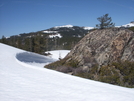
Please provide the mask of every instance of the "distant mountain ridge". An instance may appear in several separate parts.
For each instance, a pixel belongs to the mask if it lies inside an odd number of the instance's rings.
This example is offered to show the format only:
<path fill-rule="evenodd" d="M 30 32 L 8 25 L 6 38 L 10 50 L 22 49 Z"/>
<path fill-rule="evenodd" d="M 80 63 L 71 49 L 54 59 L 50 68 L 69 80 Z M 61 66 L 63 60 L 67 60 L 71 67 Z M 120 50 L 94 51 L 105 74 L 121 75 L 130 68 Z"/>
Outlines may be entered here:
<path fill-rule="evenodd" d="M 130 27 L 134 27 L 134 21 L 132 21 L 129 23 L 124 25 L 118 26 L 115 27 L 124 27 L 129 28 Z"/>
<path fill-rule="evenodd" d="M 65 25 L 52 27 L 48 29 L 43 30 L 35 32 L 24 33 L 22 33 L 18 35 L 12 35 L 15 36 L 27 36 L 31 37 L 29 35 L 32 33 L 34 33 L 31 35 L 35 34 L 36 35 L 38 33 L 52 34 L 56 34 L 56 33 L 65 31 L 74 30 L 85 30 L 87 32 L 93 29 L 95 29 L 95 27 L 89 27 L 81 26 L 83 27 L 79 26 L 75 26 L 70 24 L 69 25 Z M 124 25 L 118 26 L 114 26 L 117 27 L 126 27 L 126 28 L 130 27 L 134 27 L 134 21 L 132 21 L 129 23 Z M 12 37 L 11 35 L 10 37 Z"/>
<path fill-rule="evenodd" d="M 58 26 L 47 29 L 42 31 L 44 34 L 49 34 L 47 33 L 52 34 L 62 34 L 60 35 L 64 37 L 65 36 L 79 37 L 81 36 L 82 37 L 90 30 L 94 28 L 92 27 L 82 27 L 70 25 L 65 25 L 63 26 Z"/>
<path fill-rule="evenodd" d="M 130 22 L 129 24 L 123 25 L 121 26 L 128 27 L 134 27 L 134 21 Z"/>

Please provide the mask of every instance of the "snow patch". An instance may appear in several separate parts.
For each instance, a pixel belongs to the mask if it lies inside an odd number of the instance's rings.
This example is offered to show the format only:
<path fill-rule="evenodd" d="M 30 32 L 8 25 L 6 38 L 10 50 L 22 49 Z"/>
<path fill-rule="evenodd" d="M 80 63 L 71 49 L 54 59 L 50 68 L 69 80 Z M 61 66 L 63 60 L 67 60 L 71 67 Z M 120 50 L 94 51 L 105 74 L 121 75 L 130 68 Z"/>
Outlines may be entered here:
<path fill-rule="evenodd" d="M 95 28 L 94 27 L 82 27 L 86 30 L 90 30 Z"/>
<path fill-rule="evenodd" d="M 71 51 L 69 50 L 55 50 L 51 51 L 48 51 L 51 55 L 52 53 L 51 58 L 58 60 L 60 59 L 58 58 L 63 58 Z"/>
<path fill-rule="evenodd" d="M 57 33 L 59 34 L 55 34 L 49 35 L 49 38 L 53 38 L 57 37 L 62 38 L 61 34 Z"/>
<path fill-rule="evenodd" d="M 60 28 L 65 27 L 70 28 L 74 26 L 72 25 L 65 25 L 61 26 L 55 26 L 55 28 Z"/>
<path fill-rule="evenodd" d="M 47 31 L 43 31 L 43 33 L 58 33 L 58 31 L 49 31 L 45 30 Z"/>

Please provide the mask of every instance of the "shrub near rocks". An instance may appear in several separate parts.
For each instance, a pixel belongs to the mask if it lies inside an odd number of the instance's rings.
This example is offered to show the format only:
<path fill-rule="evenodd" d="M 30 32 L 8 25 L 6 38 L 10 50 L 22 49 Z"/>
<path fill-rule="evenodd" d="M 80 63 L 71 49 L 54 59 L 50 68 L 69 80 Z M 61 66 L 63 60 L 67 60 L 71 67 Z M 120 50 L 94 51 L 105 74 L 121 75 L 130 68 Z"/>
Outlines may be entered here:
<path fill-rule="evenodd" d="M 123 86 L 132 87 L 134 87 L 134 62 L 127 61 L 123 61 L 118 63 L 116 62 L 117 63 L 112 63 L 113 66 L 115 66 L 115 68 L 119 70 L 121 74 L 122 78 L 123 76 L 122 83 L 123 81 Z"/>
<path fill-rule="evenodd" d="M 134 87 L 134 62 L 126 61 L 121 61 L 119 62 L 114 62 L 109 65 L 105 66 L 101 66 L 99 70 L 98 71 L 98 66 L 95 66 L 91 68 L 89 72 L 85 72 L 81 70 L 78 73 L 77 70 L 75 75 L 81 77 L 85 78 L 99 81 L 112 84 L 126 87 Z"/>
<path fill-rule="evenodd" d="M 46 68 L 55 70 L 66 73 L 73 72 L 76 67 L 77 69 L 78 61 L 71 60 L 68 62 L 65 61 L 65 59 L 61 59 L 61 60 L 55 62 L 47 65 L 44 67 Z"/>
<path fill-rule="evenodd" d="M 129 30 L 132 30 L 134 33 L 134 27 L 130 27 Z"/>

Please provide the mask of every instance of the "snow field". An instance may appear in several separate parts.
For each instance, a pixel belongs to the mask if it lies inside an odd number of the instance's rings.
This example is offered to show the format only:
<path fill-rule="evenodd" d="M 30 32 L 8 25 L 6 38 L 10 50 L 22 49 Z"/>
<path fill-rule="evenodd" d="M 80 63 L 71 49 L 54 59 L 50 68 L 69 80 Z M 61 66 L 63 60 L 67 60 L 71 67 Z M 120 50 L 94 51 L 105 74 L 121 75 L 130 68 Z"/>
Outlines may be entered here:
<path fill-rule="evenodd" d="M 90 80 L 85 79 L 62 73 L 47 69 L 36 66 L 30 65 L 24 62 L 19 61 L 16 57 L 16 54 L 19 54 L 27 51 L 25 51 L 8 46 L 0 43 L 0 101 L 134 101 L 134 89 L 126 88 L 112 85 Z"/>
<path fill-rule="evenodd" d="M 47 51 L 53 55 L 49 56 L 54 59 L 59 60 L 59 56 L 61 58 L 63 58 L 71 51 L 69 50 L 55 50 L 51 51 Z"/>

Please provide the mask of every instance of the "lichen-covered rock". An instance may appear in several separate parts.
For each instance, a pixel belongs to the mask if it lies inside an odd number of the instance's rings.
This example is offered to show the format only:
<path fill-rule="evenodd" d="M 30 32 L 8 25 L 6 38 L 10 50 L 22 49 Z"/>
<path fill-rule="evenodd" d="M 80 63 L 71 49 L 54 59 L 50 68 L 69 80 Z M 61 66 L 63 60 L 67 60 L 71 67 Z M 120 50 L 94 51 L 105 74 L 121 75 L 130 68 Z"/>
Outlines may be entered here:
<path fill-rule="evenodd" d="M 71 60 L 76 61 L 74 60 L 78 61 L 78 67 L 82 67 L 83 66 L 84 68 L 88 66 L 89 68 L 96 64 L 100 65 L 98 66 L 104 65 L 108 65 L 109 63 L 116 62 L 119 60 L 125 60 L 134 61 L 134 32 L 131 31 L 127 29 L 111 28 L 109 29 L 107 29 L 95 30 L 86 35 L 83 39 L 79 41 L 71 51 L 65 58 L 67 59 L 66 62 L 73 61 Z"/>

